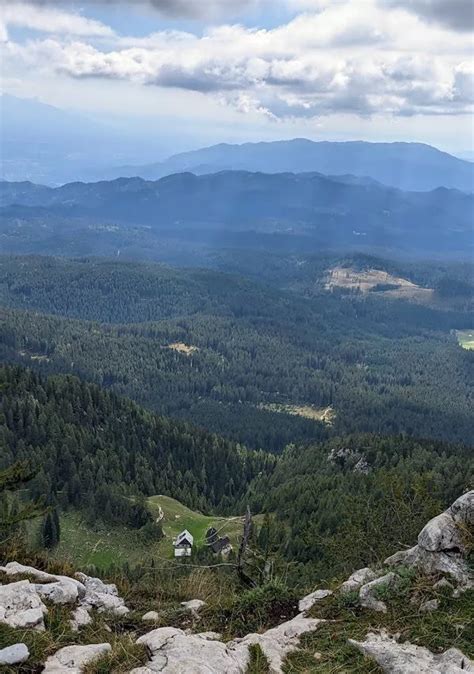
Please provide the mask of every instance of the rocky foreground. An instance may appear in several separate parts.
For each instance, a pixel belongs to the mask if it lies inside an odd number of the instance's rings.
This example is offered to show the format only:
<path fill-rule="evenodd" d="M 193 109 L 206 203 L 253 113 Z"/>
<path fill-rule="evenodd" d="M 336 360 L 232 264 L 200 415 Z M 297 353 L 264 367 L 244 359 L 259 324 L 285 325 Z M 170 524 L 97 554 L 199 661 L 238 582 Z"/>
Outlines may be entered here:
<path fill-rule="evenodd" d="M 417 545 L 410 549 L 398 552 L 387 559 L 381 568 L 364 568 L 355 572 L 336 590 L 319 589 L 300 600 L 298 616 L 262 633 L 253 633 L 232 641 L 223 642 L 219 634 L 208 632 L 195 633 L 175 627 L 159 627 L 140 637 L 135 641 L 145 647 L 149 662 L 129 671 L 133 674 L 150 674 L 161 672 L 168 674 L 245 674 L 250 664 L 250 647 L 258 646 L 265 655 L 271 674 L 282 672 L 286 656 L 299 649 L 302 635 L 315 631 L 328 620 L 313 617 L 315 607 L 332 595 L 356 597 L 359 607 L 368 611 L 386 613 L 389 594 L 398 587 L 403 569 L 415 569 L 433 582 L 433 586 L 449 591 L 453 597 L 461 597 L 464 592 L 474 587 L 474 577 L 467 559 L 474 526 L 474 490 L 459 497 L 446 511 L 430 521 L 419 534 Z M 124 617 L 129 611 L 115 586 L 81 573 L 73 577 L 50 574 L 32 567 L 11 562 L 0 568 L 3 583 L 0 587 L 0 622 L 22 633 L 26 630 L 45 631 L 45 617 L 53 605 L 70 607 L 70 628 L 78 632 L 92 622 L 95 612 L 110 616 Z M 436 654 L 419 645 L 399 642 L 396 635 L 381 631 L 368 633 L 364 640 L 348 639 L 350 646 L 376 662 L 383 671 L 394 674 L 461 674 L 474 671 L 474 663 L 456 647 Z M 45 660 L 43 672 L 47 674 L 80 674 L 87 665 L 110 652 L 112 648 L 110 643 L 67 645 Z M 21 663 L 27 663 L 30 656 L 27 646 L 20 640 L 0 650 L 0 665 L 21 667 Z M 204 602 L 193 600 L 185 603 L 183 608 L 198 618 Z M 438 603 L 435 598 L 416 607 L 420 614 L 438 611 Z M 143 616 L 144 621 L 155 620 L 159 613 L 151 611 Z"/>

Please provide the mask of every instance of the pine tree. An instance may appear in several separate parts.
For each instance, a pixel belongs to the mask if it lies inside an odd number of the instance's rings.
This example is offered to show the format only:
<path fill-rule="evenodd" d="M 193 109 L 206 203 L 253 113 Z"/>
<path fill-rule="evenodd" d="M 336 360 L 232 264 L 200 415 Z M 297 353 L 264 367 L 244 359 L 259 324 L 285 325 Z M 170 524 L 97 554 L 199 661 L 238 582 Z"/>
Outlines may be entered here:
<path fill-rule="evenodd" d="M 17 462 L 4 470 L 0 471 L 0 543 L 4 542 L 17 528 L 20 523 L 37 517 L 46 511 L 40 501 L 34 501 L 24 504 L 19 504 L 18 501 L 11 497 L 11 492 L 16 492 L 22 486 L 33 478 L 35 474 L 31 469 L 27 462 Z"/>

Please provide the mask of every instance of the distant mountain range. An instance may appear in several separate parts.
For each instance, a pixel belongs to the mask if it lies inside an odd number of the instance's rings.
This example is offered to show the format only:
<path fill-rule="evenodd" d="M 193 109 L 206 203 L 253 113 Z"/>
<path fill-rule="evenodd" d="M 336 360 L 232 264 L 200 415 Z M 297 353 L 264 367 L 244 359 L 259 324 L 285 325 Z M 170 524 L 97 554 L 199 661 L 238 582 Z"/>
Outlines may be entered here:
<path fill-rule="evenodd" d="M 0 178 L 10 180 L 29 180 L 51 184 L 59 184 L 78 179 L 95 179 L 97 172 L 103 171 L 112 164 L 134 161 L 137 156 L 149 160 L 154 157 L 164 157 L 170 152 L 169 145 L 144 129 L 130 124 L 126 127 L 117 119 L 100 121 L 45 104 L 35 99 L 26 99 L 4 94 L 0 98 L 0 138 L 2 158 L 0 165 Z"/>
<path fill-rule="evenodd" d="M 121 177 L 140 177 L 152 181 L 176 173 L 190 172 L 201 175 L 229 170 L 271 173 L 314 172 L 338 176 L 345 175 L 374 180 L 403 190 L 428 191 L 442 186 L 470 192 L 474 190 L 474 163 L 455 157 L 428 145 L 417 143 L 372 143 L 360 141 L 343 142 L 313 141 L 305 139 L 238 144 L 220 144 L 163 158 L 198 141 L 182 128 L 177 120 L 147 118 L 138 123 L 129 118 L 109 116 L 96 118 L 47 105 L 35 99 L 25 99 L 6 94 L 0 96 L 2 162 L 0 166 L 0 179 L 12 181 L 29 181 L 50 185 L 59 185 L 78 180 L 111 180 Z"/>
<path fill-rule="evenodd" d="M 405 192 L 368 180 L 353 179 L 347 176 L 337 179 L 314 173 L 300 174 L 287 173 L 273 174 L 228 171 L 215 174 L 197 176 L 189 173 L 171 175 L 154 182 L 132 177 L 94 183 L 71 183 L 55 189 L 26 183 L 0 183 L 0 232 L 6 252 L 35 252 L 72 255 L 124 253 L 141 258 L 159 259 L 167 246 L 182 252 L 185 247 L 242 248 L 282 251 L 316 251 L 327 248 L 370 250 L 387 253 L 393 251 L 414 255 L 469 256 L 473 251 L 472 221 L 474 195 L 440 187 L 430 192 Z"/>
<path fill-rule="evenodd" d="M 426 191 L 442 186 L 471 192 L 474 188 L 474 164 L 448 154 L 428 145 L 417 143 L 372 143 L 359 141 L 345 142 L 314 142 L 305 138 L 286 141 L 247 143 L 240 145 L 221 144 L 172 156 L 164 162 L 139 166 L 124 166 L 108 172 L 103 176 L 108 179 L 137 176 L 152 180 L 175 173 L 190 172 L 197 174 L 205 174 L 228 170 L 258 171 L 268 173 L 295 172 L 319 172 L 330 175 L 351 174 L 355 176 L 372 178 L 385 184 L 405 190 Z"/>

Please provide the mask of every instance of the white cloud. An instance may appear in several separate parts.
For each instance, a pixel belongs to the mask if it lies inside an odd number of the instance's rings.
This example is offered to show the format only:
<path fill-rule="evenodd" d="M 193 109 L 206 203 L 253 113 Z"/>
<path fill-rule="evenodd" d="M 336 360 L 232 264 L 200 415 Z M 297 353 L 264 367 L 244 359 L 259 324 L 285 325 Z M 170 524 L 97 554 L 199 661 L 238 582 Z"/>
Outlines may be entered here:
<path fill-rule="evenodd" d="M 4 0 L 0 4 L 1 12 L 0 16 L 3 30 L 3 41 L 7 40 L 7 30 L 9 25 L 51 34 L 84 36 L 91 37 L 112 37 L 115 33 L 111 28 L 96 20 L 91 19 L 72 12 L 67 12 L 60 9 L 45 7 L 23 2 L 8 2 Z"/>
<path fill-rule="evenodd" d="M 7 43 L 5 50 L 8 60 L 47 72 L 55 72 L 75 78 L 104 78 L 169 89 L 198 92 L 244 113 L 259 114 L 271 119 L 316 117 L 346 112 L 364 116 L 382 113 L 397 116 L 420 114 L 456 114 L 468 112 L 473 101 L 472 72 L 469 62 L 472 44 L 469 36 L 460 34 L 454 42 L 452 31 L 422 21 L 419 17 L 399 7 L 382 7 L 379 0 L 362 0 L 358 2 L 329 2 L 325 0 L 289 0 L 317 8 L 299 14 L 287 23 L 272 29 L 253 29 L 238 25 L 216 25 L 200 36 L 181 31 L 159 31 L 145 37 L 115 36 L 106 46 L 81 39 L 62 39 L 57 35 L 24 43 Z M 60 13 L 50 20 L 55 26 L 62 21 L 90 21 L 83 16 Z M 53 9 L 33 7 L 34 11 L 55 13 Z M 98 36 L 110 37 L 106 26 L 98 25 L 106 31 Z"/>

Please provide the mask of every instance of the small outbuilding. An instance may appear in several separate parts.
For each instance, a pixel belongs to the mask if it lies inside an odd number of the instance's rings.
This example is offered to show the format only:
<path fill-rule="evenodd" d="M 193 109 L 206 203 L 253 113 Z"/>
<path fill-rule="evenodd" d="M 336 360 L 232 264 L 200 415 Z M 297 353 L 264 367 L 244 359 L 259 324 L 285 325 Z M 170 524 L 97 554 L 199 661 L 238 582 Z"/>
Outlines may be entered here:
<path fill-rule="evenodd" d="M 215 555 L 220 553 L 226 555 L 232 550 L 232 546 L 230 540 L 228 536 L 220 537 L 215 527 L 208 528 L 206 535 L 206 542 Z"/>

